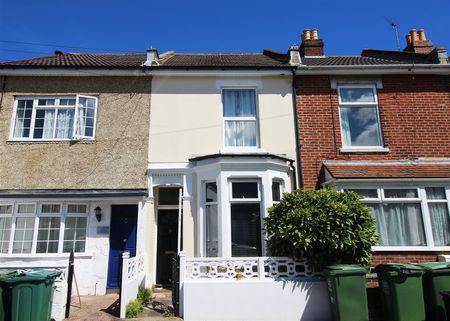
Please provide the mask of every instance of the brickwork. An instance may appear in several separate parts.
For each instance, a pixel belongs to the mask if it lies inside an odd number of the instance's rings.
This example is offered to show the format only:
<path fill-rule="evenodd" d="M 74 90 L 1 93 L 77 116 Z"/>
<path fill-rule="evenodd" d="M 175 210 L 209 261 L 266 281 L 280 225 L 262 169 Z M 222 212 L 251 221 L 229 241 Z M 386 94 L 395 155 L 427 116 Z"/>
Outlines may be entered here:
<path fill-rule="evenodd" d="M 389 147 L 389 152 L 381 153 L 342 153 L 338 98 L 336 89 L 331 89 L 329 76 L 304 76 L 296 78 L 298 120 L 301 148 L 301 161 L 304 187 L 310 189 L 321 188 L 320 172 L 324 160 L 408 160 L 420 158 L 435 158 L 450 157 L 450 138 L 449 134 L 450 122 L 450 76 L 418 76 L 380 76 L 383 88 L 378 89 L 379 112 L 385 147 Z M 373 265 L 395 262 L 400 263 L 437 261 L 437 252 L 393 252 L 377 252 L 373 258 Z"/>
<path fill-rule="evenodd" d="M 335 89 L 331 89 L 329 76 L 304 76 L 296 78 L 298 119 L 300 134 L 302 169 L 305 188 L 318 188 L 321 165 L 324 160 L 401 160 L 423 158 L 450 157 L 450 140 L 447 133 L 450 126 L 450 77 L 446 76 L 385 76 L 381 77 L 383 88 L 378 90 L 379 110 L 385 148 L 389 147 L 389 152 L 383 153 L 340 153 L 341 143 L 341 136 L 337 93 Z"/>
<path fill-rule="evenodd" d="M 374 253 L 372 257 L 372 266 L 375 266 L 379 264 L 392 263 L 411 263 L 434 262 L 438 262 L 438 255 L 445 254 L 444 252 L 427 252 L 421 251 L 413 252 L 409 251 L 407 252 L 403 252 L 397 251 L 399 252 L 387 251 L 383 252 L 379 251 Z"/>

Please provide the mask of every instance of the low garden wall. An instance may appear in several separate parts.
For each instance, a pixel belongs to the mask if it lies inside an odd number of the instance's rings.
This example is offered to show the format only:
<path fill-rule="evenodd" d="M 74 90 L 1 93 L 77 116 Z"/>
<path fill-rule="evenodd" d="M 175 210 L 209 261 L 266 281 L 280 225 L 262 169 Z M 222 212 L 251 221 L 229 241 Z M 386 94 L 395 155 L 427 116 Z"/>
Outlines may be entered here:
<path fill-rule="evenodd" d="M 328 321 L 332 318 L 326 282 L 320 274 L 310 271 L 305 262 L 297 262 L 287 258 L 263 257 L 241 258 L 186 258 L 181 254 L 180 259 L 180 311 L 185 321 L 216 320 L 249 320 L 286 321 L 290 320 L 311 321 Z"/>

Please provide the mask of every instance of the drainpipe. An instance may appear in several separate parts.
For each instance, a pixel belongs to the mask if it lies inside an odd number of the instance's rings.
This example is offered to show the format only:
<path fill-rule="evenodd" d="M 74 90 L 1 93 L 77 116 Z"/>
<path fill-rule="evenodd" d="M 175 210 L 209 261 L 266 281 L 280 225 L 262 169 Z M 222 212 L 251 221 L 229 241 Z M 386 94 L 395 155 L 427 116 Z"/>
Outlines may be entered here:
<path fill-rule="evenodd" d="M 297 103 L 295 83 L 295 69 L 292 69 L 292 97 L 294 112 L 295 139 L 296 149 L 296 159 L 298 171 L 298 178 L 297 176 L 299 188 L 303 188 L 304 185 L 303 180 L 302 166 L 301 155 L 301 146 L 300 139 L 299 124 L 298 126 L 299 121 L 299 117 L 297 107 Z M 293 168 L 293 172 L 295 176 L 295 169 L 291 161 L 291 168 Z M 294 182 L 294 186 L 296 190 L 297 188 L 296 179 Z"/>
<path fill-rule="evenodd" d="M 5 90 L 6 84 L 6 76 L 1 76 L 0 85 L 0 113 L 2 109 L 3 98 Z"/>

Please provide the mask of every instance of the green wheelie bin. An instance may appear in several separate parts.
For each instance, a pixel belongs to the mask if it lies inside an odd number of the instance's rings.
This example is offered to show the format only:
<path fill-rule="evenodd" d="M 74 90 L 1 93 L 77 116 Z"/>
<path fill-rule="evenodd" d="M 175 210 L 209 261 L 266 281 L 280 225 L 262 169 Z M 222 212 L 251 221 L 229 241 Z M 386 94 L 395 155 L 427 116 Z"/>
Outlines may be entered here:
<path fill-rule="evenodd" d="M 445 305 L 440 291 L 450 290 L 450 262 L 431 262 L 429 263 L 425 263 L 415 264 L 425 269 L 425 273 L 423 277 L 423 290 L 425 303 L 426 321 L 446 321 L 447 319 L 445 309 Z"/>
<path fill-rule="evenodd" d="M 334 321 L 366 321 L 369 319 L 368 314 L 368 308 L 366 288 L 366 275 L 368 271 L 368 268 L 357 265 L 336 264 L 325 268 L 324 273 L 327 279 L 328 288 L 332 309 Z"/>
<path fill-rule="evenodd" d="M 422 284 L 422 278 L 424 271 L 422 267 L 410 264 L 379 264 L 375 269 L 377 273 L 381 292 L 381 298 L 383 310 L 384 321 L 425 321 L 425 311 Z"/>
<path fill-rule="evenodd" d="M 6 317 L 4 301 L 6 301 L 7 297 L 3 298 L 3 293 L 4 293 L 3 289 L 3 285 L 2 281 L 12 276 L 17 273 L 16 270 L 8 270 L 4 269 L 6 270 L 0 270 L 0 321 L 4 321 Z"/>
<path fill-rule="evenodd" d="M 56 278 L 62 273 L 57 270 L 39 269 L 33 270 L 19 270 L 14 273 L 2 274 L 0 281 L 0 287 L 2 292 L 3 310 L 4 315 L 2 320 L 9 321 L 49 321 L 51 317 L 51 313 L 53 294 L 53 285 Z"/>

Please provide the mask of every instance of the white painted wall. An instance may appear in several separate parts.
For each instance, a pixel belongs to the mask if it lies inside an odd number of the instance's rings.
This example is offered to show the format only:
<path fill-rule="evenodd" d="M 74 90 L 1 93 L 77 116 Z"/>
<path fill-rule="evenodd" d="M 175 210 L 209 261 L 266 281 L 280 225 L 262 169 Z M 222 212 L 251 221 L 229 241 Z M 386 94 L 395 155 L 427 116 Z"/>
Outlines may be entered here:
<path fill-rule="evenodd" d="M 137 201 L 123 200 L 105 200 L 103 201 L 89 201 L 90 207 L 90 212 L 88 218 L 88 223 L 86 247 L 86 253 L 75 253 L 74 269 L 79 289 L 80 295 L 102 295 L 106 293 L 106 287 L 108 270 L 109 248 L 109 229 L 111 217 L 111 206 L 114 204 L 137 204 Z M 37 267 L 50 268 L 67 268 L 70 254 L 65 253 L 63 254 L 36 254 L 4 255 L 0 256 L 0 268 L 21 268 L 25 269 Z M 144 252 L 144 244 L 145 232 L 143 229 L 145 225 L 145 206 L 139 213 L 142 217 L 137 220 L 141 225 L 138 229 L 138 253 Z M 93 209 L 99 205 L 102 209 L 102 218 L 99 223 L 94 214 Z M 98 227 L 106 227 L 105 233 L 99 233 Z M 74 294 L 77 289 L 73 288 Z"/>
<path fill-rule="evenodd" d="M 185 162 L 194 155 L 201 155 L 217 153 L 224 148 L 223 143 L 223 129 L 221 87 L 240 86 L 257 88 L 258 96 L 258 113 L 261 149 L 273 154 L 285 154 L 295 160 L 295 135 L 291 78 L 287 76 L 276 76 L 251 78 L 213 77 L 173 77 L 155 76 L 152 81 L 152 98 L 149 149 L 149 162 Z"/>
<path fill-rule="evenodd" d="M 268 321 L 328 321 L 332 319 L 331 310 L 326 284 L 324 280 L 298 279 L 244 280 L 186 280 L 182 288 L 184 299 L 184 313 L 183 320 L 188 321 L 212 321 L 216 320 L 239 321 L 243 320 Z"/>

